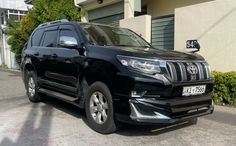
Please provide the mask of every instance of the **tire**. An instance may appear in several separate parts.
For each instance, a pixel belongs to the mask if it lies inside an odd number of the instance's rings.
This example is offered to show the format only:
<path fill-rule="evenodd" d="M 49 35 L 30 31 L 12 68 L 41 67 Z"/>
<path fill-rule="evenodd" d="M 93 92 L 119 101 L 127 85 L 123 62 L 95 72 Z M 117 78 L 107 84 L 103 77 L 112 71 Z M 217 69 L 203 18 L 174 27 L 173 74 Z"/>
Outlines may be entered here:
<path fill-rule="evenodd" d="M 37 77 L 34 71 L 29 71 L 28 73 L 27 71 L 26 80 L 25 78 L 26 93 L 28 97 L 31 102 L 36 103 L 41 101 L 41 99 L 38 93 L 38 89 L 39 89 L 37 82 Z"/>
<path fill-rule="evenodd" d="M 94 130 L 98 132 L 103 134 L 107 134 L 115 132 L 117 129 L 118 122 L 117 124 L 114 118 L 114 113 L 112 96 L 109 89 L 104 83 L 100 82 L 95 82 L 90 86 L 85 94 L 85 110 L 88 122 L 88 125 Z"/>

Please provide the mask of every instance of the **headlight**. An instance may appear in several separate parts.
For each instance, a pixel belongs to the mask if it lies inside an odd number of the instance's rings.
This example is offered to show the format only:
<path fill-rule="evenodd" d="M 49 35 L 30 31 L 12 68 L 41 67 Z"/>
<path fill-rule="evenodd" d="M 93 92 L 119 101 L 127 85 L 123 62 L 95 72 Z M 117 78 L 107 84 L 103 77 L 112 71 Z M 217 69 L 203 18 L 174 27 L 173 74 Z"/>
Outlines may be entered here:
<path fill-rule="evenodd" d="M 127 56 L 117 55 L 118 60 L 119 60 L 122 65 L 139 71 L 149 74 L 154 74 L 159 73 L 161 72 L 161 68 L 160 67 L 161 61 L 157 60 L 146 59 L 144 58 L 133 57 Z"/>

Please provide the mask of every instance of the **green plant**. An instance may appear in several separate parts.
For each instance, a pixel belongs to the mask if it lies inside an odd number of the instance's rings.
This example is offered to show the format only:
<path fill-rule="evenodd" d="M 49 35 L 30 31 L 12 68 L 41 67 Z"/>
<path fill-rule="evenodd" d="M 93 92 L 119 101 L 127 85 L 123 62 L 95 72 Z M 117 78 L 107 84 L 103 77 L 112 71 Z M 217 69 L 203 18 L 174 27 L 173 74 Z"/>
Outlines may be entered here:
<path fill-rule="evenodd" d="M 15 53 L 17 58 L 18 57 L 19 57 L 23 48 L 25 43 L 27 42 L 28 38 L 32 32 L 39 24 L 60 19 L 65 19 L 77 21 L 80 21 L 80 19 L 83 14 L 78 8 L 74 6 L 74 1 L 72 0 L 34 0 L 32 2 L 33 4 L 33 8 L 28 11 L 27 15 L 22 18 L 20 22 L 15 22 L 11 20 L 8 20 L 9 32 L 10 38 L 9 36 L 8 41 L 7 41 L 11 48 L 11 51 Z"/>
<path fill-rule="evenodd" d="M 236 72 L 229 72 L 225 73 L 213 71 L 212 74 L 213 83 L 214 83 L 213 87 L 213 91 L 212 95 L 213 99 L 216 104 L 223 104 L 236 105 Z"/>

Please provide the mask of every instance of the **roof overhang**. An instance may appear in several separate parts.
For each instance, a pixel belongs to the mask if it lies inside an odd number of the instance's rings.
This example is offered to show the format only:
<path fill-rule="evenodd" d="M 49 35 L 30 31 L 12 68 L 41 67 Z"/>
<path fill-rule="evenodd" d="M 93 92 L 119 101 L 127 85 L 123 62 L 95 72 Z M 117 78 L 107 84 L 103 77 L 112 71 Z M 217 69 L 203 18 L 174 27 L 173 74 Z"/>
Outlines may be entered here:
<path fill-rule="evenodd" d="M 0 0 L 0 8 L 2 9 L 17 10 L 27 11 L 28 9 L 28 5 L 22 0 Z"/>
<path fill-rule="evenodd" d="M 76 5 L 82 8 L 82 9 L 87 11 L 102 7 L 116 3 L 121 1 L 125 1 L 123 0 L 103 0 L 103 2 L 99 4 L 97 0 L 75 0 L 75 5 Z"/>
<path fill-rule="evenodd" d="M 25 0 L 23 1 L 27 4 L 32 4 L 32 0 Z"/>

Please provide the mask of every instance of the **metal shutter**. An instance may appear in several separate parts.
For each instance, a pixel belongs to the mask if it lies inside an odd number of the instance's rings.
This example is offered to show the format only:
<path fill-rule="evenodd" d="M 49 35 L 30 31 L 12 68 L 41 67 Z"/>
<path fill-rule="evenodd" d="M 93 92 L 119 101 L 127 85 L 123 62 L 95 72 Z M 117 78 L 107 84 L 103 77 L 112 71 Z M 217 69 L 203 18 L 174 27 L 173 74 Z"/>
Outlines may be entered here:
<path fill-rule="evenodd" d="M 152 19 L 152 44 L 155 48 L 166 49 L 174 49 L 174 15 L 170 15 L 172 16 L 168 16 L 160 17 Z"/>
<path fill-rule="evenodd" d="M 122 14 L 116 14 L 118 15 L 109 16 L 97 19 L 91 20 L 90 21 L 90 22 L 97 23 L 105 24 L 113 26 L 119 26 L 119 20 L 123 19 L 124 17 L 124 15 Z"/>
<path fill-rule="evenodd" d="M 107 6 L 99 8 L 89 11 L 88 10 L 89 21 L 92 22 L 96 23 L 107 24 L 115 26 L 119 26 L 119 20 L 123 19 L 124 17 L 124 6 L 123 2 L 120 2 Z"/>

